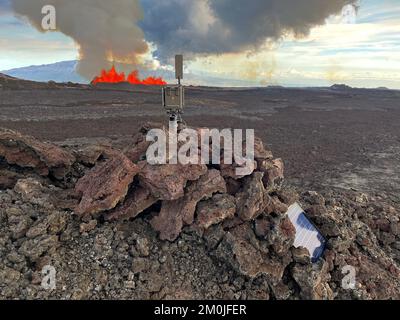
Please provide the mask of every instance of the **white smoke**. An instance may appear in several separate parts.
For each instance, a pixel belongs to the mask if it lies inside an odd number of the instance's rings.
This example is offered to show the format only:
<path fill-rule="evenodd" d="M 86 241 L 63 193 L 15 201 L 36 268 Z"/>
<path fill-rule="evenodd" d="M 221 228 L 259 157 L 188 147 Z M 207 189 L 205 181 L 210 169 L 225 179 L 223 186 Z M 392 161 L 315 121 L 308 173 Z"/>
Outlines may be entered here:
<path fill-rule="evenodd" d="M 56 8 L 57 30 L 72 38 L 77 44 L 79 48 L 80 60 L 77 71 L 86 78 L 91 79 L 102 69 L 110 66 L 110 61 L 114 61 L 136 65 L 141 63 L 141 56 L 148 52 L 149 48 L 142 31 L 138 26 L 138 22 L 143 18 L 143 13 L 138 0 L 117 0 L 113 1 L 107 0 L 12 0 L 12 4 L 15 14 L 28 18 L 31 24 L 40 31 L 44 31 L 41 26 L 43 17 L 41 8 L 46 5 L 52 5 Z"/>
<path fill-rule="evenodd" d="M 178 52 L 185 54 L 186 59 L 201 55 L 248 52 L 256 51 L 268 41 L 277 41 L 289 33 L 298 36 L 305 36 L 315 26 L 324 24 L 327 18 L 335 14 L 340 14 L 346 5 L 355 5 L 358 0 L 185 0 L 37 0 L 11 0 L 15 13 L 27 17 L 34 26 L 41 31 L 42 14 L 40 9 L 45 5 L 54 5 L 57 12 L 57 27 L 59 31 L 71 37 L 78 44 L 81 60 L 78 67 L 79 73 L 90 79 L 102 69 L 108 67 L 112 61 L 133 65 L 141 64 L 145 66 L 146 62 L 142 60 L 144 54 L 149 52 L 149 44 L 154 44 L 157 49 L 155 53 L 160 61 L 167 62 Z"/>

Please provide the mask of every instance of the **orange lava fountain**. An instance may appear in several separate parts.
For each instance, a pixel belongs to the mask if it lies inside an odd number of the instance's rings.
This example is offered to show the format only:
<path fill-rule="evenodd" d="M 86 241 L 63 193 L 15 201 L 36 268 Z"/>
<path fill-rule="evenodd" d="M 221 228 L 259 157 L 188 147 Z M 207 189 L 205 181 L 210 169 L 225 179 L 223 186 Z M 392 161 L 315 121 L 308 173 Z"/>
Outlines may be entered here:
<path fill-rule="evenodd" d="M 118 73 L 115 68 L 115 65 L 109 70 L 102 70 L 101 75 L 94 78 L 91 84 L 106 83 L 120 83 L 127 82 L 133 85 L 163 85 L 168 84 L 160 77 L 150 77 L 141 80 L 139 77 L 139 72 L 136 70 L 131 73 L 126 77 L 125 72 Z"/>

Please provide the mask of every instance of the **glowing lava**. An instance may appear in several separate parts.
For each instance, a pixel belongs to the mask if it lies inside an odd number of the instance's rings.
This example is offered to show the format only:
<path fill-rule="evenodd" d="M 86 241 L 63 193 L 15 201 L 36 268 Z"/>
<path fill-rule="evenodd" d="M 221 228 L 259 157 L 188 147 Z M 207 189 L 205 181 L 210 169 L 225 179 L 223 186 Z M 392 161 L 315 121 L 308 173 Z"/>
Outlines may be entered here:
<path fill-rule="evenodd" d="M 149 77 L 145 79 L 140 80 L 138 71 L 136 70 L 130 73 L 127 78 L 124 72 L 118 73 L 114 65 L 109 71 L 105 70 L 101 70 L 101 75 L 94 78 L 91 84 L 106 83 L 118 83 L 127 82 L 133 85 L 163 85 L 168 84 L 160 77 Z"/>

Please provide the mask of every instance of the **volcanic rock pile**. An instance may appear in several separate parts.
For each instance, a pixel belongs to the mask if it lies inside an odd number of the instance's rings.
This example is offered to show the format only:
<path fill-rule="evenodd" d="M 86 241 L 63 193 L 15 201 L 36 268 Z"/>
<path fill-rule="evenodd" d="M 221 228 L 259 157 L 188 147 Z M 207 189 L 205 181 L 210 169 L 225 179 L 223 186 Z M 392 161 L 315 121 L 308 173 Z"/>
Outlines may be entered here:
<path fill-rule="evenodd" d="M 244 177 L 236 177 L 234 169 L 239 165 L 150 165 L 146 160 L 146 151 L 149 145 L 145 138 L 152 125 L 143 126 L 124 148 L 114 148 L 109 145 L 91 145 L 64 148 L 4 129 L 0 133 L 0 226 L 0 297 L 29 298 L 49 297 L 68 298 L 139 298 L 314 299 L 352 298 L 373 299 L 399 298 L 400 222 L 398 211 L 390 204 L 378 205 L 365 194 L 328 194 L 324 197 L 314 192 L 305 192 L 301 195 L 283 184 L 283 162 L 265 149 L 261 140 L 256 139 L 254 172 Z M 286 215 L 287 208 L 296 201 L 303 202 L 308 214 L 328 240 L 328 246 L 323 258 L 313 265 L 306 248 L 293 248 L 295 229 Z M 40 270 L 47 263 L 61 270 L 61 285 L 52 293 L 40 288 Z M 349 265 L 357 269 L 357 287 L 350 291 L 342 288 L 342 268 Z M 66 289 L 75 285 L 81 289 Z"/>
<path fill-rule="evenodd" d="M 201 232 L 208 230 L 211 226 L 225 222 L 235 225 L 253 221 L 262 216 L 278 215 L 282 217 L 289 207 L 275 194 L 283 181 L 283 162 L 279 159 L 274 160 L 271 152 L 265 150 L 261 140 L 256 139 L 254 171 L 250 171 L 248 177 L 237 177 L 234 170 L 238 166 L 232 158 L 232 165 L 219 165 L 191 164 L 187 165 L 173 164 L 151 165 L 145 159 L 146 151 L 150 144 L 146 139 L 148 127 L 144 127 L 134 138 L 134 144 L 122 152 L 111 150 L 104 150 L 106 159 L 98 164 L 76 183 L 75 190 L 80 202 L 74 212 L 86 221 L 101 216 L 107 221 L 132 219 L 157 204 L 160 208 L 151 220 L 151 225 L 159 234 L 161 240 L 175 241 L 179 236 L 184 226 L 193 226 Z M 293 228 L 289 228 L 289 237 L 293 237 Z M 289 226 L 284 217 L 284 223 Z"/>

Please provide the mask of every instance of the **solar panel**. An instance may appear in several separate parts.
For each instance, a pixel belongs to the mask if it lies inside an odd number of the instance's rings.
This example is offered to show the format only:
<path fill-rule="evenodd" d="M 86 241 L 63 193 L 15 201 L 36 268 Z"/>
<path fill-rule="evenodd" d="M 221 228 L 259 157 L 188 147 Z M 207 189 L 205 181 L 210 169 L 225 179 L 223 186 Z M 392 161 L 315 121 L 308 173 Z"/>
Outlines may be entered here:
<path fill-rule="evenodd" d="M 290 220 L 296 229 L 296 233 L 294 245 L 296 248 L 301 247 L 307 248 L 310 253 L 312 263 L 319 261 L 324 252 L 326 244 L 326 240 L 323 236 L 318 230 L 310 221 L 306 216 L 304 211 L 298 203 L 294 203 L 289 209 L 287 214 Z"/>

